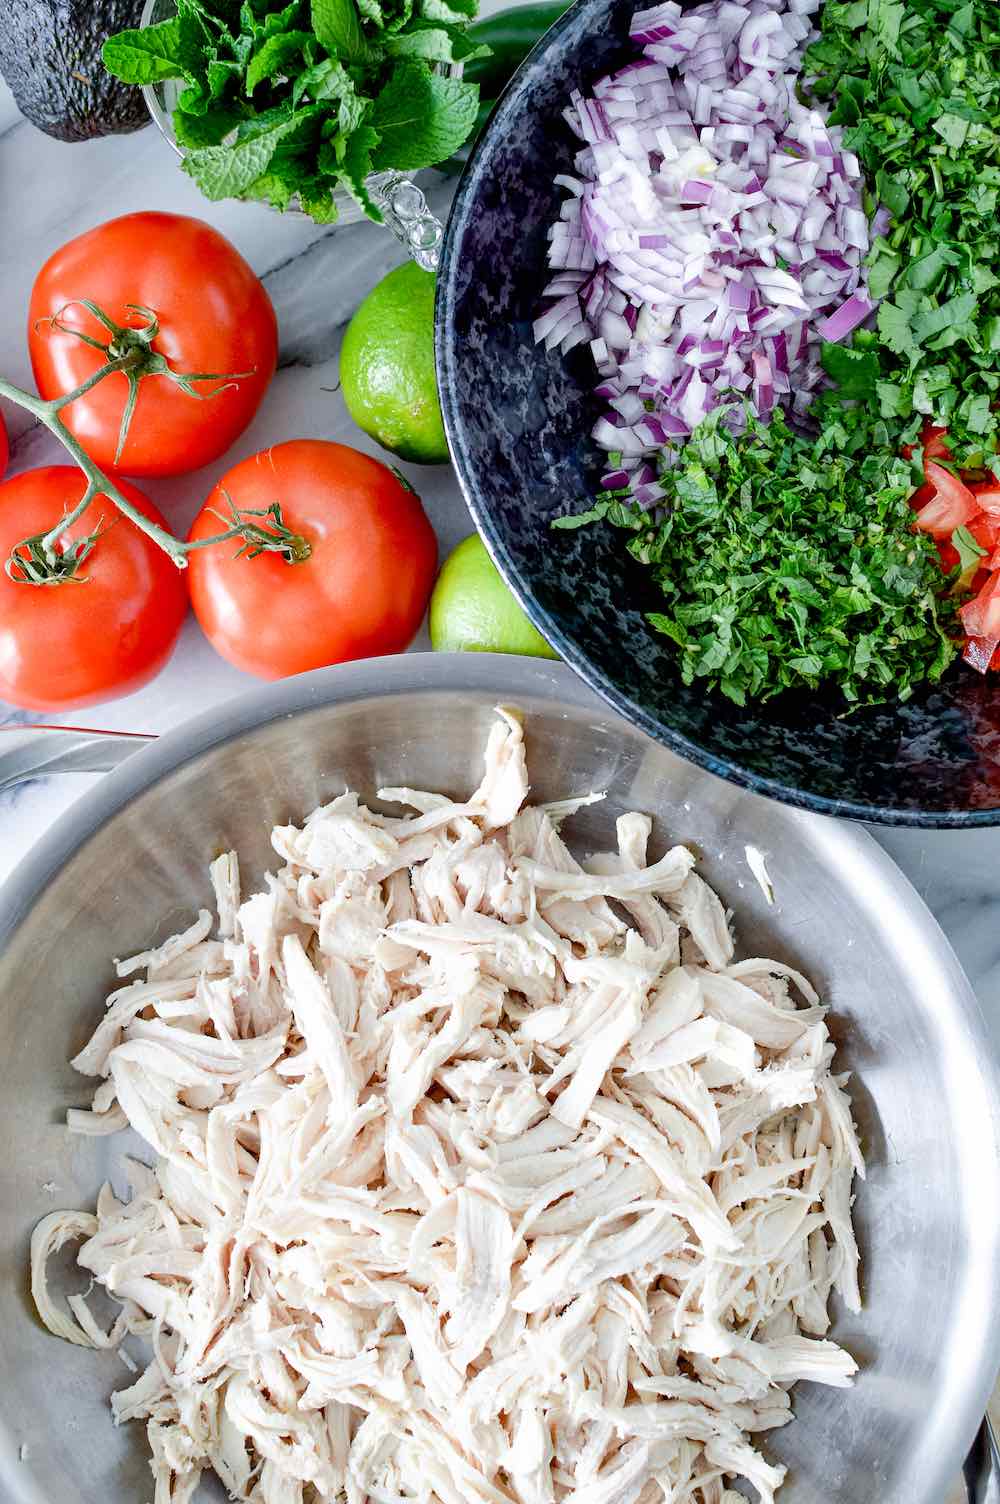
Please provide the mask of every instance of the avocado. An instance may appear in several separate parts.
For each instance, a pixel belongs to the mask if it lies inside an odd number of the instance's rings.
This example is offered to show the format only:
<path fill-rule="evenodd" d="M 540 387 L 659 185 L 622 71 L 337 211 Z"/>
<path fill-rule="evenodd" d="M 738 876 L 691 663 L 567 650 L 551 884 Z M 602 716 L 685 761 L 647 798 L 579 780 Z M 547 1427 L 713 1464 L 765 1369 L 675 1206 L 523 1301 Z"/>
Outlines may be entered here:
<path fill-rule="evenodd" d="M 141 91 L 115 79 L 105 70 L 101 57 L 102 44 L 111 33 L 139 25 L 144 0 L 4 0 L 4 18 L 0 25 L 0 68 L 22 113 L 35 125 L 53 137 L 70 142 L 137 130 L 150 121 Z"/>

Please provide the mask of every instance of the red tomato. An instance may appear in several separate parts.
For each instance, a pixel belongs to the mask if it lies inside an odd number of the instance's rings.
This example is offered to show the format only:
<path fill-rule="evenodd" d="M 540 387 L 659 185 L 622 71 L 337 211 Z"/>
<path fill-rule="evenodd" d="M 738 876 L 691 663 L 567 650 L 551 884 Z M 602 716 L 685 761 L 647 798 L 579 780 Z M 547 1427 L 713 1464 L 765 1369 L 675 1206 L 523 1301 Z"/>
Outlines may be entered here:
<path fill-rule="evenodd" d="M 960 613 L 965 630 L 970 638 L 1000 638 L 1000 573 L 993 573 L 978 594 L 961 609 Z"/>
<path fill-rule="evenodd" d="M 970 489 L 976 499 L 977 504 L 985 512 L 1000 520 L 1000 482 L 994 481 L 972 483 Z"/>
<path fill-rule="evenodd" d="M 968 530 L 978 544 L 988 551 L 992 551 L 1000 542 L 1000 517 L 995 517 L 985 514 L 981 514 L 967 524 Z"/>
<path fill-rule="evenodd" d="M 926 481 L 935 488 L 935 497 L 920 508 L 915 520 L 915 527 L 937 538 L 950 538 L 955 529 L 968 524 L 978 513 L 980 508 L 976 498 L 966 484 L 943 467 L 929 460 L 925 465 Z"/>
<path fill-rule="evenodd" d="M 909 504 L 913 509 L 918 511 L 931 501 L 937 493 L 933 485 L 926 483 L 916 489 L 909 498 Z"/>
<path fill-rule="evenodd" d="M 229 542 L 191 553 L 189 570 L 192 604 L 203 630 L 221 655 L 240 668 L 264 678 L 279 678 L 340 661 L 399 652 L 407 646 L 419 628 L 433 584 L 437 553 L 434 534 L 416 494 L 387 466 L 351 448 L 320 440 L 299 440 L 278 445 L 240 463 L 223 476 L 196 519 L 190 534 L 192 541 L 219 533 L 232 504 L 239 510 L 260 510 L 279 502 L 284 525 L 307 540 L 312 552 L 306 561 L 291 564 L 277 552 L 235 558 L 238 543 Z"/>
<path fill-rule="evenodd" d="M 921 435 L 921 446 L 924 459 L 946 459 L 951 457 L 950 449 L 945 441 L 948 432 L 946 428 L 938 427 L 931 424 L 926 424 Z M 904 457 L 908 459 L 913 458 L 917 445 L 904 445 L 903 450 Z"/>
<path fill-rule="evenodd" d="M 67 538 L 77 542 L 101 527 L 101 534 L 75 579 L 47 585 L 18 584 L 0 567 L 0 699 L 28 708 L 47 710 L 76 708 L 129 693 L 148 681 L 168 659 L 188 606 L 185 579 L 165 553 L 105 498 L 97 498 L 68 530 Z M 26 472 L 0 485 L 0 564 L 6 561 L 15 545 L 28 536 L 47 532 L 83 497 L 86 481 L 77 467 L 51 466 Z M 164 520 L 150 501 L 135 487 L 119 481 L 124 496 L 161 527 Z"/>
<path fill-rule="evenodd" d="M 165 376 L 148 375 L 141 381 L 138 400 L 121 458 L 115 460 L 128 385 L 124 375 L 115 373 L 63 410 L 64 422 L 101 466 L 141 476 L 182 474 L 212 462 L 225 452 L 253 419 L 276 368 L 277 328 L 273 307 L 258 278 L 232 245 L 208 225 L 194 218 L 148 211 L 117 218 L 71 241 L 48 260 L 36 279 L 30 305 L 28 333 L 31 359 L 38 390 L 46 400 L 67 394 L 88 379 L 107 359 L 75 334 L 54 328 L 49 320 L 60 313 L 72 327 L 106 343 L 110 334 L 78 301 L 85 298 L 96 304 L 117 324 L 139 329 L 144 321 L 127 307 L 131 303 L 154 311 L 161 329 L 152 346 L 180 373 L 243 373 L 228 383 L 212 380 L 196 384 L 201 397 L 188 395 Z"/>

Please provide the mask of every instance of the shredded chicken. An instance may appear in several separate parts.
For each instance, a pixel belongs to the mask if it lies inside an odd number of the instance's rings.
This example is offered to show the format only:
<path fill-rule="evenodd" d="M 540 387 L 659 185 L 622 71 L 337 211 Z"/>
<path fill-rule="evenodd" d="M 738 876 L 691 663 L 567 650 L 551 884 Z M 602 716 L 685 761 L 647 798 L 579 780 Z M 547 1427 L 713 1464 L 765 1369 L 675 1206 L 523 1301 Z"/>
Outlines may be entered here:
<path fill-rule="evenodd" d="M 415 812 L 386 816 L 347 793 L 271 837 L 284 864 L 262 892 L 243 900 L 235 853 L 212 863 L 217 909 L 158 947 L 116 964 L 125 979 L 75 1066 L 101 1078 L 90 1112 L 70 1114 L 78 1133 L 136 1128 L 157 1156 L 153 1168 L 128 1159 L 129 1200 L 103 1187 L 94 1213 L 53 1212 L 32 1238 L 32 1291 L 41 1318 L 56 1335 L 85 1347 L 116 1348 L 127 1335 L 148 1343 L 147 1366 L 111 1400 L 115 1421 L 146 1420 L 157 1504 L 190 1501 L 206 1468 L 247 1504 L 403 1504 L 730 1504 L 739 1478 L 770 1504 L 785 1475 L 750 1440 L 791 1420 L 789 1389 L 799 1380 L 848 1385 L 857 1365 L 827 1337 L 830 1290 L 859 1309 L 858 1254 L 851 1223 L 852 1182 L 864 1165 L 821 1005 L 804 977 L 762 958 L 735 962 L 729 917 L 682 846 L 648 860 L 649 819 L 629 814 L 618 821 L 618 850 L 577 863 L 559 830 L 582 800 L 531 808 L 520 721 L 502 711 L 488 742 L 484 781 L 464 803 L 400 788 L 379 795 Z M 76 1240 L 79 1263 L 122 1307 L 108 1332 L 79 1294 L 58 1305 L 46 1282 L 49 1255 Z"/>

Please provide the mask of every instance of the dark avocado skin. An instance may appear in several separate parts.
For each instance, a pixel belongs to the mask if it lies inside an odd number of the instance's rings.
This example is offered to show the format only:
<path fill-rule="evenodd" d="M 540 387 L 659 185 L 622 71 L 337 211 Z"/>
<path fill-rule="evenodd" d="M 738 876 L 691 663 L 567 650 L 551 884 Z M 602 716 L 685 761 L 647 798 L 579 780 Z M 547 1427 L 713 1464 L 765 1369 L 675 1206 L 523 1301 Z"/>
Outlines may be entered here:
<path fill-rule="evenodd" d="M 22 113 L 37 127 L 60 140 L 72 142 L 137 130 L 150 121 L 140 88 L 124 85 L 107 73 L 101 60 L 101 47 L 110 34 L 139 24 L 144 0 L 4 0 L 0 32 L 0 68 Z"/>

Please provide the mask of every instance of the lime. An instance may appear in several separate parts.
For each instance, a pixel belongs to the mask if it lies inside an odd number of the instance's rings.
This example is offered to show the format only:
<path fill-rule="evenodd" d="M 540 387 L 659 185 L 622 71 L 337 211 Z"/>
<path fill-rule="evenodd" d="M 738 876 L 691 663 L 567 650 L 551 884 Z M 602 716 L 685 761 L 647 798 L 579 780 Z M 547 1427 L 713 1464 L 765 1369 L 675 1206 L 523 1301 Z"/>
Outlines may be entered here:
<path fill-rule="evenodd" d="M 388 274 L 361 303 L 346 329 L 340 355 L 340 378 L 345 401 L 354 423 L 382 446 L 407 461 L 428 464 L 448 462 L 449 457 L 438 396 L 434 362 L 434 275 L 410 262 Z"/>
<path fill-rule="evenodd" d="M 437 651 L 484 651 L 558 658 L 557 654 L 535 628 L 503 581 L 479 536 L 475 534 L 460 542 L 444 563 L 431 599 L 429 624 L 432 646 Z"/>

